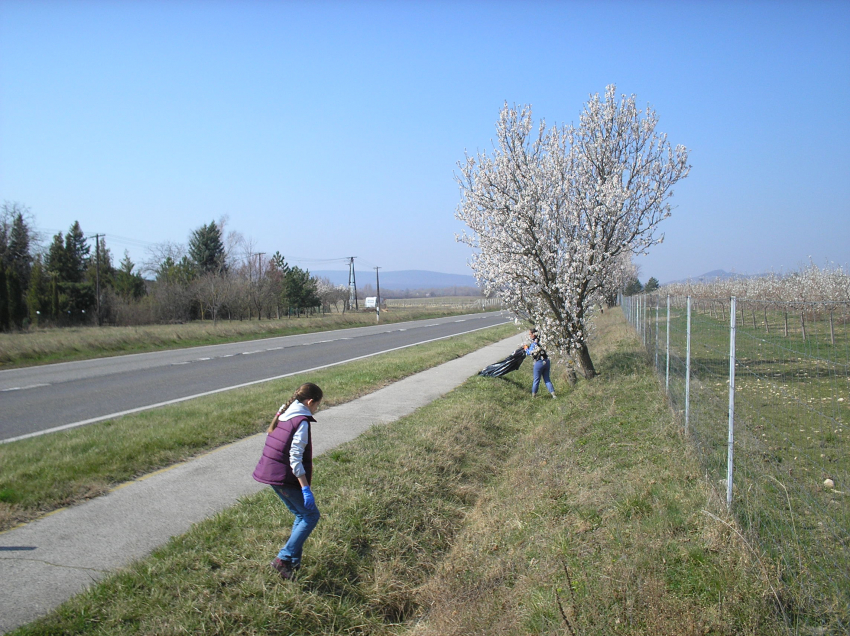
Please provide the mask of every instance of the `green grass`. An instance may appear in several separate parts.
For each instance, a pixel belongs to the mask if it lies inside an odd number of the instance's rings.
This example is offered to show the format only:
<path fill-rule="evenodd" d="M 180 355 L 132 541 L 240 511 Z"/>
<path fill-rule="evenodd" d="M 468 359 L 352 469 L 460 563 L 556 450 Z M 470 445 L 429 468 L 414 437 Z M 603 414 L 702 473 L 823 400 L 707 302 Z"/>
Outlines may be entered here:
<path fill-rule="evenodd" d="M 530 364 L 502 379 L 474 377 L 447 396 L 392 424 L 379 426 L 316 460 L 314 490 L 324 517 L 306 546 L 304 566 L 296 583 L 283 583 L 267 565 L 286 538 L 291 518 L 269 490 L 243 499 L 238 505 L 199 524 L 147 557 L 116 573 L 15 634 L 428 634 L 784 634 L 775 616 L 769 570 L 761 569 L 741 543 L 703 479 L 689 444 L 675 432 L 675 424 L 636 341 L 616 314 L 601 316 L 593 351 L 601 376 L 568 388 L 558 366 L 553 373 L 559 400 L 529 398 Z"/>
<path fill-rule="evenodd" d="M 48 435 L 0 445 L 0 530 L 41 514 L 105 492 L 115 485 L 222 445 L 263 431 L 276 410 L 302 382 L 309 380 L 319 384 L 327 396 L 323 403 L 329 406 L 349 401 L 402 378 L 478 349 L 517 332 L 514 325 L 503 325 L 314 372 L 265 383 Z"/>
<path fill-rule="evenodd" d="M 746 537 L 776 563 L 785 586 L 784 609 L 794 627 L 846 630 L 850 624 L 850 460 L 850 331 L 845 323 L 835 319 L 830 329 L 828 315 L 806 318 L 805 338 L 798 317 L 789 316 L 789 328 L 786 336 L 783 313 L 767 311 L 769 331 L 764 327 L 764 311 L 757 312 L 754 328 L 751 308 L 745 307 L 745 321 L 736 325 L 735 462 L 733 509 Z M 724 497 L 727 460 L 729 316 L 706 312 L 706 305 L 694 305 L 692 316 L 691 434 L 700 448 L 703 468 Z M 678 359 L 685 359 L 686 312 L 676 307 L 671 314 L 671 347 Z M 679 362 L 670 390 L 677 408 L 683 409 L 684 370 Z M 659 330 L 660 362 L 663 374 L 663 350 L 666 340 L 666 308 L 661 309 Z M 835 490 L 823 486 L 827 476 L 835 481 Z M 654 350 L 654 333 L 649 344 Z"/>
<path fill-rule="evenodd" d="M 39 329 L 16 333 L 0 333 L 0 369 L 70 361 L 108 356 L 224 343 L 372 325 L 377 324 L 374 312 L 361 311 L 277 320 L 249 321 L 195 321 L 184 324 L 131 327 L 83 327 Z M 478 311 L 474 306 L 449 307 L 420 304 L 407 309 L 394 309 L 382 312 L 381 323 L 391 323 L 455 315 Z"/>

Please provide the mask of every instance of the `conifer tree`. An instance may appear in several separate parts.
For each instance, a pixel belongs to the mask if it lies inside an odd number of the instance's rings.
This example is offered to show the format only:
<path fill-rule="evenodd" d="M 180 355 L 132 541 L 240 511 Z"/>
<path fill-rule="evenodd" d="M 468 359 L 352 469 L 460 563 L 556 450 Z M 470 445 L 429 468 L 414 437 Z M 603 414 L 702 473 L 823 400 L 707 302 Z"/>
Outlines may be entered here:
<path fill-rule="evenodd" d="M 23 291 L 18 275 L 14 269 L 7 269 L 6 273 L 8 294 L 8 309 L 10 326 L 19 329 L 23 327 L 24 320 L 26 317 L 26 308 Z"/>
<path fill-rule="evenodd" d="M 10 327 L 10 323 L 8 307 L 8 294 L 6 272 L 2 259 L 0 259 L 0 331 L 8 331 Z"/>
<path fill-rule="evenodd" d="M 203 225 L 192 233 L 189 243 L 189 256 L 200 274 L 210 273 L 219 274 L 226 272 L 225 251 L 221 230 L 213 220 L 209 225 Z"/>

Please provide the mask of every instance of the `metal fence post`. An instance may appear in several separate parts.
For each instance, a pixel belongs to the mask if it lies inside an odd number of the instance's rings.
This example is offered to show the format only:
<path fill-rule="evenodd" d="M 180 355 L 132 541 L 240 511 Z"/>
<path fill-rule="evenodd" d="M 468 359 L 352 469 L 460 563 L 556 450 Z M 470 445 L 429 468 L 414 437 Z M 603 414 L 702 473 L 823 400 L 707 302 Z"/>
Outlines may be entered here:
<path fill-rule="evenodd" d="M 641 326 L 640 319 L 640 295 L 635 296 L 635 326 L 638 337 L 642 340 Z"/>
<path fill-rule="evenodd" d="M 641 344 L 645 347 L 645 339 L 644 308 L 645 298 L 641 295 L 638 302 L 638 329 L 640 336 L 641 340 Z"/>
<path fill-rule="evenodd" d="M 687 334 L 686 357 L 686 370 L 685 393 L 685 433 L 687 434 L 689 430 L 690 383 L 691 369 L 691 297 L 687 296 Z"/>
<path fill-rule="evenodd" d="M 728 509 L 732 504 L 733 480 L 733 461 L 734 439 L 735 376 L 736 338 L 736 297 L 731 297 L 730 316 L 730 344 L 729 389 L 728 426 L 728 445 L 727 468 L 727 493 L 726 500 Z"/>
<path fill-rule="evenodd" d="M 655 332 L 655 351 L 654 366 L 657 373 L 658 367 L 658 335 L 659 313 L 659 299 L 657 295 L 655 298 L 655 322 L 654 326 Z"/>
<path fill-rule="evenodd" d="M 670 357 L 670 296 L 668 293 L 667 298 L 666 334 L 666 361 L 665 384 L 665 391 L 669 396 L 669 379 Z"/>

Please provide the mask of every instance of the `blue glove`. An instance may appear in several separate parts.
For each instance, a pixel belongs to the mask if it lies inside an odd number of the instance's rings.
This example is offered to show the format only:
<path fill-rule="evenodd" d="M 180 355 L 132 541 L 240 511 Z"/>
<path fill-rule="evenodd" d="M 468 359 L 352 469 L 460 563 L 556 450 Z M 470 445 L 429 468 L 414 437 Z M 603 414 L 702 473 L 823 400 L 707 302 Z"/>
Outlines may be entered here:
<path fill-rule="evenodd" d="M 309 485 L 302 487 L 302 492 L 304 501 L 304 505 L 306 509 L 311 511 L 316 509 L 316 505 L 315 500 L 313 494 Z"/>

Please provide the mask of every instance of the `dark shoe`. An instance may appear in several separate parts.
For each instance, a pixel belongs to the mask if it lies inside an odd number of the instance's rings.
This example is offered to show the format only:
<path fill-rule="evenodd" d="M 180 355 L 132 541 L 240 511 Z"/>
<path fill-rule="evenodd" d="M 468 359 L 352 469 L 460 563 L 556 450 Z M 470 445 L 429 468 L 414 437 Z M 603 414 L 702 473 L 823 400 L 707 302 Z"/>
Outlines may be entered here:
<path fill-rule="evenodd" d="M 271 566 L 278 572 L 282 579 L 287 580 L 291 580 L 294 576 L 295 569 L 290 561 L 283 561 L 277 557 L 271 562 Z"/>

